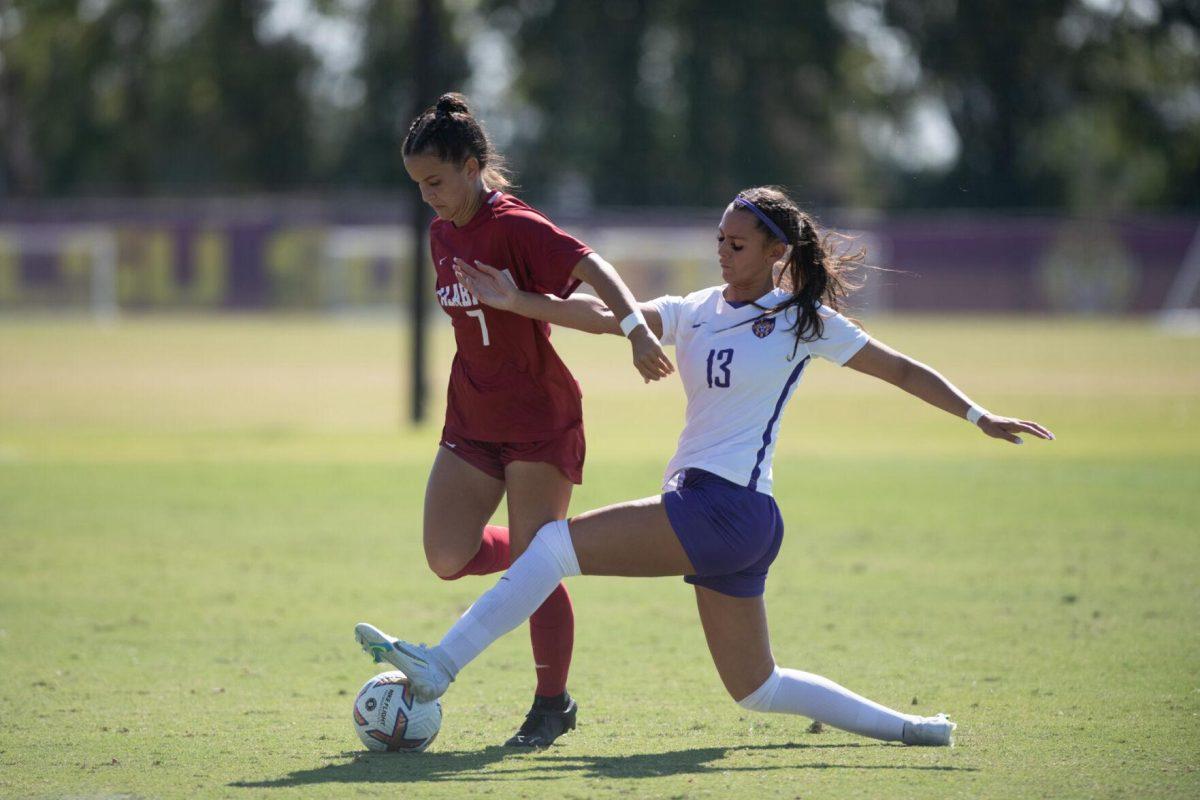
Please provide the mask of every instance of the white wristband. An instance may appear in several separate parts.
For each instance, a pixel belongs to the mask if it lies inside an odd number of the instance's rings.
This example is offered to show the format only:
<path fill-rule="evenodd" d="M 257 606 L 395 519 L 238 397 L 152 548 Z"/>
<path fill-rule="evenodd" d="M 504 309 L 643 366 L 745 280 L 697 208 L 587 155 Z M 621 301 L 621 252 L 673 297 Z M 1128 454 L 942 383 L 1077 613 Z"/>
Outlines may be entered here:
<path fill-rule="evenodd" d="M 625 337 L 629 337 L 633 331 L 639 326 L 645 326 L 646 322 L 644 316 L 640 310 L 635 308 L 630 314 L 621 321 L 620 326 L 622 332 Z"/>
<path fill-rule="evenodd" d="M 977 425 L 981 417 L 989 413 L 987 410 L 975 404 L 972 404 L 965 414 L 967 421 L 974 425 Z"/>

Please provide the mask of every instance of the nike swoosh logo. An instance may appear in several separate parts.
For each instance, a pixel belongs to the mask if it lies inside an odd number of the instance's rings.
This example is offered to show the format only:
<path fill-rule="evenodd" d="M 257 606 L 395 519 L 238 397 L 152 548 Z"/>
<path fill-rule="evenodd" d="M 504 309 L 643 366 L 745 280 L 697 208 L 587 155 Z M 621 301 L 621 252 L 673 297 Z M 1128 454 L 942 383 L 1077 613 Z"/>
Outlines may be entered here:
<path fill-rule="evenodd" d="M 702 322 L 700 323 L 695 323 L 690 327 L 694 328 L 692 329 L 700 327 L 706 323 Z"/>
<path fill-rule="evenodd" d="M 441 257 L 438 262 L 439 266 L 443 264 L 448 259 L 445 257 Z"/>
<path fill-rule="evenodd" d="M 456 448 L 457 444 L 453 443 L 446 442 L 442 444 L 448 448 L 452 449 Z"/>

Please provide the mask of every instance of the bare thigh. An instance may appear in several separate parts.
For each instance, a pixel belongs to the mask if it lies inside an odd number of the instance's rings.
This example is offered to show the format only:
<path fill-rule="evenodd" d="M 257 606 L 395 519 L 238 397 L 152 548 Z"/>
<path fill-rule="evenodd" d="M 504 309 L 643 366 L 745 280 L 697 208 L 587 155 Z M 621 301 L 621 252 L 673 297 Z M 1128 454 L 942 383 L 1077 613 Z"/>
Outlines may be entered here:
<path fill-rule="evenodd" d="M 548 522 L 566 518 L 573 488 L 572 484 L 557 467 L 544 462 L 513 461 L 506 466 L 505 471 L 511 558 L 515 559 L 523 553 L 538 530 Z"/>
<path fill-rule="evenodd" d="M 640 577 L 650 577 L 694 574 L 694 569 L 671 525 L 659 495 L 609 506 L 582 514 L 570 520 L 570 533 L 582 574 Z"/>
<path fill-rule="evenodd" d="M 751 694 L 763 684 L 773 671 L 775 664 L 770 646 L 764 597 L 746 598 L 728 596 L 702 586 L 695 586 L 699 614 L 711 655 L 723 684 L 733 699 L 740 701 Z"/>
<path fill-rule="evenodd" d="M 498 507 L 505 490 L 505 482 L 490 476 L 449 452 L 445 447 L 439 447 L 429 478 L 425 497 L 423 542 L 427 561 L 432 571 L 443 577 L 448 577 L 460 571 L 478 551 L 484 527 Z"/>

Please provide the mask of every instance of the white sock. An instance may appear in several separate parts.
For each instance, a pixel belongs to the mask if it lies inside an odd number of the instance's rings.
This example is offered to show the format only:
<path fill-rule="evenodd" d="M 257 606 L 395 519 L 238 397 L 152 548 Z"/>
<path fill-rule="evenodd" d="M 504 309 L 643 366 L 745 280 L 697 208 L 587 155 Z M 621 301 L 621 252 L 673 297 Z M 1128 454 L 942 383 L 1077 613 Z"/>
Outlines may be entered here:
<path fill-rule="evenodd" d="M 432 653 L 441 662 L 449 662 L 451 678 L 496 640 L 522 623 L 539 608 L 563 578 L 581 574 L 566 521 L 554 521 L 540 528 L 527 549 L 501 577 L 496 585 L 477 600 L 450 629 Z"/>
<path fill-rule="evenodd" d="M 772 674 L 755 692 L 739 701 L 739 705 L 752 711 L 796 714 L 806 716 L 849 732 L 887 741 L 901 741 L 905 723 L 917 721 L 918 717 L 898 712 L 860 696 L 824 677 L 797 670 L 776 667 Z"/>

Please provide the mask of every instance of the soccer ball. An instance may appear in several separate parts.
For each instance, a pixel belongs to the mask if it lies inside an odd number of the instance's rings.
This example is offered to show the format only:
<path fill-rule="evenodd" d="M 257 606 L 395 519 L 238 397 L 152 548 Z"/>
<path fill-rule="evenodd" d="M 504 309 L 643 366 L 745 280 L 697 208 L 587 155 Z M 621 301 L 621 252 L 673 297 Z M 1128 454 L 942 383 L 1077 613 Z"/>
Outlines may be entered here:
<path fill-rule="evenodd" d="M 379 674 L 367 681 L 355 698 L 353 709 L 355 728 L 361 740 L 369 749 L 384 752 L 421 752 L 431 744 L 438 734 L 442 719 L 441 701 L 418 702 L 414 696 L 407 677 L 401 671 L 390 671 Z"/>

